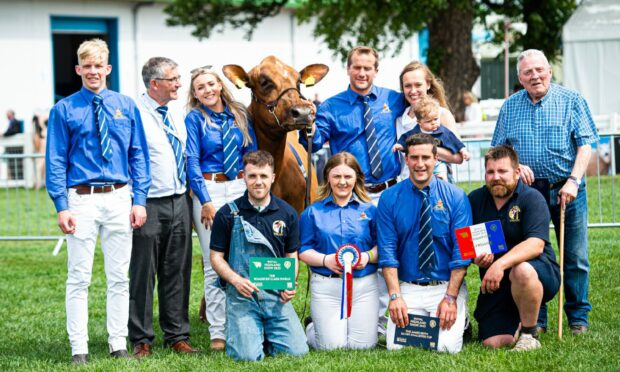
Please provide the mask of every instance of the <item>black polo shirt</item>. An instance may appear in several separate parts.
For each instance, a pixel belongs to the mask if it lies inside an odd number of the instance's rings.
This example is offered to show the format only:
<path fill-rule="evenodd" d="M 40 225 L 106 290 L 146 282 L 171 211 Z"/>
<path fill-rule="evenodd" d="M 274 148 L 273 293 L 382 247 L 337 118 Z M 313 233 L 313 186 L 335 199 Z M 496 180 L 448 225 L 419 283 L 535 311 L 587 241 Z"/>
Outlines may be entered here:
<path fill-rule="evenodd" d="M 508 251 L 530 237 L 541 238 L 545 243 L 544 249 L 539 259 L 549 263 L 555 263 L 555 255 L 549 240 L 549 234 L 550 214 L 544 198 L 538 191 L 524 184 L 519 180 L 511 199 L 498 211 L 492 196 L 485 186 L 471 192 L 469 198 L 472 209 L 473 223 L 476 224 L 500 219 L 507 245 Z M 480 279 L 484 277 L 487 269 L 480 268 Z M 505 253 L 495 254 L 495 260 L 499 259 Z M 507 280 L 506 274 L 503 279 Z"/>
<path fill-rule="evenodd" d="M 259 212 L 250 204 L 247 190 L 244 195 L 234 201 L 239 210 L 239 215 L 263 234 L 270 243 L 279 257 L 284 257 L 286 253 L 296 252 L 300 247 L 298 213 L 289 204 L 271 194 L 271 200 L 267 207 Z M 234 217 L 228 204 L 226 204 L 216 213 L 212 229 L 210 249 L 219 252 L 223 252 L 227 261 L 231 239 L 232 229 L 234 225 Z"/>

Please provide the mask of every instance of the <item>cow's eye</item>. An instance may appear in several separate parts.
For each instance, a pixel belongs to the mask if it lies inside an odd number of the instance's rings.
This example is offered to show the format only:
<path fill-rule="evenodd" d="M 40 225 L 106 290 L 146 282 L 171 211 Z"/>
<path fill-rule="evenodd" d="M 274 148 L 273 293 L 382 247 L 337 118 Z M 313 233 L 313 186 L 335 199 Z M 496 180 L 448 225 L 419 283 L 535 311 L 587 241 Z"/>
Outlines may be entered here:
<path fill-rule="evenodd" d="M 269 79 L 265 77 L 261 77 L 260 82 L 261 90 L 264 92 L 268 92 L 271 90 L 275 88 L 275 86 L 273 82 Z"/>

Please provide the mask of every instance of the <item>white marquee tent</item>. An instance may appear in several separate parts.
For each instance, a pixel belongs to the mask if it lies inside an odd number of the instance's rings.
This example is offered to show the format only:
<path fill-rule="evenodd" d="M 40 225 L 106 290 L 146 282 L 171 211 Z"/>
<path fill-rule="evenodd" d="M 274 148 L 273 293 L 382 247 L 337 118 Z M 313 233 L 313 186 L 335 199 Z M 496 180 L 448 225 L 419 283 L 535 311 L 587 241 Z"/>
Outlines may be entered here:
<path fill-rule="evenodd" d="M 582 93 L 587 100 L 594 114 L 608 114 L 620 112 L 620 0 L 585 0 L 582 4 L 574 13 L 563 28 L 563 44 L 564 48 L 563 61 L 564 85 Z"/>

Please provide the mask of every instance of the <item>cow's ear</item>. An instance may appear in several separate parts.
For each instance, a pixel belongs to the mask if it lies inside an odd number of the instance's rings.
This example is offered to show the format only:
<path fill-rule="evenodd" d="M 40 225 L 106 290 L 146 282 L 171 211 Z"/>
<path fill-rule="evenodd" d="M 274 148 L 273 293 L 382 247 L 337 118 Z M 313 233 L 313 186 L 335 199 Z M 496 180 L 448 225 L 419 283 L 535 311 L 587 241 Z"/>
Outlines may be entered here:
<path fill-rule="evenodd" d="M 225 65 L 222 70 L 225 76 L 239 89 L 244 88 L 249 82 L 249 78 L 246 72 L 241 66 L 237 65 Z"/>
<path fill-rule="evenodd" d="M 320 64 L 312 64 L 305 67 L 300 73 L 301 81 L 305 86 L 310 87 L 316 84 L 321 81 L 324 76 L 328 73 L 329 69 L 328 65 Z"/>

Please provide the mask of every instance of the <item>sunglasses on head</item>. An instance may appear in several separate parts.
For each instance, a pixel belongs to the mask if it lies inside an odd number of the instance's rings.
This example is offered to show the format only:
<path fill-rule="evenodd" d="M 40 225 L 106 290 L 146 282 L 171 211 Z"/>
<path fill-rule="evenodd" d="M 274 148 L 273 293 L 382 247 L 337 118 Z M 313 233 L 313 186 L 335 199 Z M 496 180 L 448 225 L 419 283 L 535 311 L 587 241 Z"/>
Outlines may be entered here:
<path fill-rule="evenodd" d="M 194 74 L 202 70 L 210 70 L 212 67 L 212 65 L 206 65 L 199 67 L 195 68 L 190 71 L 191 74 Z"/>

